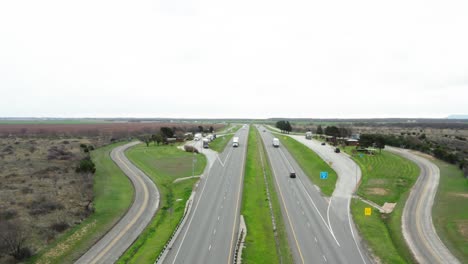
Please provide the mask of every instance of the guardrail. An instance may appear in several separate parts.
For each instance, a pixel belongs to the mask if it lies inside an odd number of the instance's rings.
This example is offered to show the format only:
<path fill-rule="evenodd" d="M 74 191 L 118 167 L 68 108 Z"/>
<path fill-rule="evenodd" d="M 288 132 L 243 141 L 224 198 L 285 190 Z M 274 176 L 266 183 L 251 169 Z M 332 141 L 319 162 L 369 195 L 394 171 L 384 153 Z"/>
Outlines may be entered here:
<path fill-rule="evenodd" d="M 242 253 L 244 246 L 245 238 L 247 234 L 247 229 L 244 220 L 243 215 L 241 215 L 240 218 L 239 228 L 240 230 L 238 237 L 238 239 L 236 245 L 234 257 L 234 261 L 233 263 L 237 264 L 241 264 L 242 262 Z"/>
<path fill-rule="evenodd" d="M 193 198 L 194 197 L 196 192 L 194 190 L 191 195 L 189 199 L 187 201 L 185 209 L 184 214 L 181 219 L 181 220 L 176 227 L 170 238 L 159 255 L 158 256 L 155 262 L 155 264 L 162 264 L 166 257 L 169 251 L 174 243 L 180 232 L 182 227 L 184 226 L 187 219 L 187 215 L 189 215 L 192 206 Z"/>

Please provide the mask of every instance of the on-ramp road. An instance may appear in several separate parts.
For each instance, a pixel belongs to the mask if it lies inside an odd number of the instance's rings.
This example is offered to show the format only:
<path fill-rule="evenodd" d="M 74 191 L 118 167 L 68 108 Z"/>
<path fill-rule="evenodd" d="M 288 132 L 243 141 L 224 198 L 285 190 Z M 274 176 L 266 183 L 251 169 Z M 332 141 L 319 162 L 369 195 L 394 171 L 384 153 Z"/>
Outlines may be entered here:
<path fill-rule="evenodd" d="M 135 192 L 133 203 L 125 215 L 114 227 L 80 258 L 74 263 L 81 264 L 108 263 L 114 263 L 137 238 L 152 219 L 159 205 L 159 193 L 153 181 L 127 159 L 124 153 L 124 151 L 140 142 L 132 142 L 113 149 L 111 153 L 111 158 L 129 178 L 134 186 Z"/>
<path fill-rule="evenodd" d="M 287 230 L 290 243 L 296 263 L 372 263 L 360 246 L 360 240 L 357 235 L 347 209 L 349 205 L 346 189 L 341 192 L 345 197 L 332 207 L 331 201 L 342 198 L 340 196 L 330 199 L 324 198 L 304 173 L 294 159 L 284 147 L 274 148 L 272 144 L 273 135 L 267 130 L 260 128 L 262 137 L 270 162 Z M 288 177 L 291 170 L 296 172 L 297 177 L 292 179 Z M 355 172 L 355 168 L 351 165 L 349 169 Z M 350 182 L 354 184 L 355 178 Z"/>
<path fill-rule="evenodd" d="M 164 263 L 174 264 L 177 263 L 201 263 L 206 264 L 233 263 L 233 257 L 237 237 L 239 222 L 239 214 L 241 203 L 244 168 L 247 145 L 248 126 L 239 130 L 236 134 L 239 138 L 239 147 L 233 149 L 231 140 L 223 153 L 216 157 L 216 161 L 211 167 L 208 173 L 203 176 L 196 190 L 196 193 L 191 212 L 188 217 L 186 222 L 165 259 Z"/>
<path fill-rule="evenodd" d="M 421 172 L 409 196 L 404 208 L 402 220 L 404 237 L 408 244 L 416 259 L 420 263 L 460 263 L 441 241 L 436 232 L 432 220 L 432 208 L 437 189 L 439 183 L 440 173 L 439 169 L 435 164 L 424 158 L 414 154 L 407 150 L 390 147 L 385 147 L 390 151 L 415 162 L 420 168 Z"/>

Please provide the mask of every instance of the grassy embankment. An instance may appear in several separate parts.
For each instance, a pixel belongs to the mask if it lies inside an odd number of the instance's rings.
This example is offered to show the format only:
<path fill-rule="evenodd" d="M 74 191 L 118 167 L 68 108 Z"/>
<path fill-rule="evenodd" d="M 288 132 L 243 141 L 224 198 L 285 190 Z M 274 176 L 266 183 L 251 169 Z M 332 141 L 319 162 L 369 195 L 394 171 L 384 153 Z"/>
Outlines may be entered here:
<path fill-rule="evenodd" d="M 192 159 L 194 154 L 185 152 L 179 149 L 175 146 L 152 146 L 147 147 L 143 143 L 128 150 L 126 154 L 129 159 L 152 179 L 158 187 L 160 194 L 160 208 L 155 216 L 149 225 L 135 242 L 119 260 L 118 263 L 153 263 L 169 239 L 172 233 L 182 217 L 186 203 L 192 191 L 193 186 L 197 179 L 190 179 L 174 183 L 174 180 L 178 178 L 187 177 L 192 175 Z M 195 175 L 200 175 L 203 171 L 207 162 L 205 156 L 196 153 Z"/>
<path fill-rule="evenodd" d="M 439 160 L 432 160 L 440 169 L 441 176 L 437 194 L 435 200 L 433 210 L 433 222 L 439 236 L 444 243 L 457 258 L 463 263 L 468 263 L 468 180 L 463 177 L 463 173 L 458 167 Z"/>
<path fill-rule="evenodd" d="M 396 202 L 397 204 L 394 211 L 390 214 L 380 214 L 378 210 L 372 208 L 372 216 L 364 216 L 364 208 L 370 206 L 358 200 L 354 199 L 351 204 L 351 210 L 355 222 L 362 236 L 367 242 L 373 253 L 381 259 L 382 263 L 413 263 L 414 261 L 410 251 L 404 239 L 401 226 L 401 219 L 404 206 L 410 190 L 419 175 L 419 167 L 414 163 L 399 156 L 382 150 L 382 153 L 374 155 L 356 155 L 352 157 L 360 167 L 362 172 L 362 179 L 357 194 L 365 199 L 372 201 L 382 206 L 386 202 Z M 345 151 L 351 155 L 352 147 L 347 147 Z"/>
<path fill-rule="evenodd" d="M 231 127 L 228 129 L 229 133 L 221 136 L 217 136 L 217 138 L 212 141 L 209 145 L 210 149 L 211 149 L 220 153 L 223 152 L 226 147 L 228 142 L 232 139 L 236 131 L 239 130 L 240 126 L 235 126 Z"/>
<path fill-rule="evenodd" d="M 246 247 L 242 256 L 243 263 L 293 263 L 292 257 L 288 243 L 287 236 L 278 199 L 273 182 L 272 176 L 262 142 L 256 129 L 252 127 L 249 132 L 247 156 L 245 171 L 243 196 L 241 213 L 244 217 L 247 227 Z M 267 195 L 264 177 L 265 172 L 272 202 L 273 213 L 275 218 L 277 227 L 276 234 L 273 228 Z"/>
<path fill-rule="evenodd" d="M 284 135 L 278 135 L 282 145 L 285 146 L 290 153 L 295 159 L 298 163 L 302 169 L 312 182 L 320 188 L 322 193 L 327 196 L 331 196 L 335 188 L 336 183 L 337 179 L 337 175 L 335 171 L 313 151 L 311 149 L 299 142 L 294 139 Z M 320 171 L 328 171 L 328 180 L 320 179 Z"/>
<path fill-rule="evenodd" d="M 110 145 L 105 147 L 99 148 L 91 152 L 92 159 L 96 166 L 96 172 L 94 178 L 94 192 L 95 196 L 94 201 L 95 212 L 88 218 L 80 224 L 68 231 L 30 261 L 36 263 L 71 263 L 78 258 L 84 253 L 119 220 L 122 215 L 126 212 L 132 201 L 134 192 L 130 181 L 110 158 L 110 151 L 114 148 L 128 142 L 123 142 Z"/>

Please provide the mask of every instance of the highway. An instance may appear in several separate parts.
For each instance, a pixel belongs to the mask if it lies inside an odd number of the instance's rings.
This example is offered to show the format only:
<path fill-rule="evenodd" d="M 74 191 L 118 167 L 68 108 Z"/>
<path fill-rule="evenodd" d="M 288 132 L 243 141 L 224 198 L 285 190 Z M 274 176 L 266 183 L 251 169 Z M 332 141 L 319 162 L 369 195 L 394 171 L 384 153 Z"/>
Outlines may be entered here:
<path fill-rule="evenodd" d="M 441 241 L 436 232 L 432 220 L 432 208 L 440 177 L 440 172 L 438 167 L 430 161 L 407 150 L 390 147 L 385 148 L 391 152 L 413 161 L 420 167 L 421 172 L 415 184 L 412 189 L 405 205 L 402 218 L 403 232 L 405 238 L 418 263 L 460 263 Z"/>
<path fill-rule="evenodd" d="M 131 181 L 135 190 L 134 200 L 128 211 L 118 223 L 90 249 L 80 258 L 74 263 L 81 264 L 108 263 L 114 263 L 138 237 L 151 220 L 158 209 L 159 203 L 159 192 L 152 180 L 128 160 L 124 154 L 125 150 L 141 142 L 132 142 L 116 148 L 112 150 L 111 155 L 112 159 L 128 177 Z"/>
<path fill-rule="evenodd" d="M 233 148 L 230 141 L 223 153 L 216 157 L 216 161 L 208 172 L 202 176 L 197 188 L 192 208 L 187 220 L 164 262 L 172 264 L 177 263 L 205 263 L 203 264 L 233 263 L 235 245 L 237 240 L 237 232 L 239 224 L 239 215 L 241 204 L 244 169 L 247 146 L 248 127 L 239 129 L 235 136 L 239 136 L 239 148 Z"/>
<path fill-rule="evenodd" d="M 355 179 L 342 181 L 344 185 L 351 184 L 352 188 L 342 186 L 331 199 L 322 196 L 318 190 L 300 168 L 294 159 L 284 147 L 274 148 L 272 144 L 273 135 L 261 126 L 260 131 L 271 165 L 277 191 L 285 220 L 289 241 L 296 263 L 372 263 L 362 249 L 349 213 L 349 207 L 350 195 L 355 185 Z M 350 177 L 356 169 L 351 163 L 350 168 L 344 168 L 347 173 L 338 176 Z M 296 172 L 297 178 L 290 179 L 289 174 L 292 169 Z"/>

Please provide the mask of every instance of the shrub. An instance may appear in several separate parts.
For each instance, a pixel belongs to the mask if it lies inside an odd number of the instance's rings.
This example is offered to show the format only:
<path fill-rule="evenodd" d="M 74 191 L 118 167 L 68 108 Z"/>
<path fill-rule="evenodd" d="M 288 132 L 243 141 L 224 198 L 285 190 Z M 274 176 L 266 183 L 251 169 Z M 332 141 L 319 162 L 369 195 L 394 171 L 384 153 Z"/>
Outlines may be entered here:
<path fill-rule="evenodd" d="M 63 209 L 64 207 L 61 203 L 54 201 L 50 201 L 45 198 L 46 197 L 41 197 L 37 200 L 32 202 L 28 207 L 30 209 L 29 214 L 34 216 L 47 214 L 53 211 Z"/>
<path fill-rule="evenodd" d="M 197 151 L 199 150 L 194 147 L 190 145 L 185 145 L 184 148 L 185 151 L 187 152 L 191 152 L 200 153 Z"/>
<path fill-rule="evenodd" d="M 60 233 L 66 230 L 69 226 L 69 224 L 64 221 L 59 221 L 61 222 L 57 222 L 51 225 L 50 228 L 55 231 Z"/>
<path fill-rule="evenodd" d="M 76 169 L 76 172 L 81 173 L 95 173 L 96 170 L 94 162 L 92 161 L 90 157 L 85 157 L 80 161 L 79 165 Z"/>
<path fill-rule="evenodd" d="M 17 211 L 13 209 L 7 209 L 4 211 L 0 211 L 0 220 L 2 221 L 6 221 L 12 219 L 17 216 Z"/>

